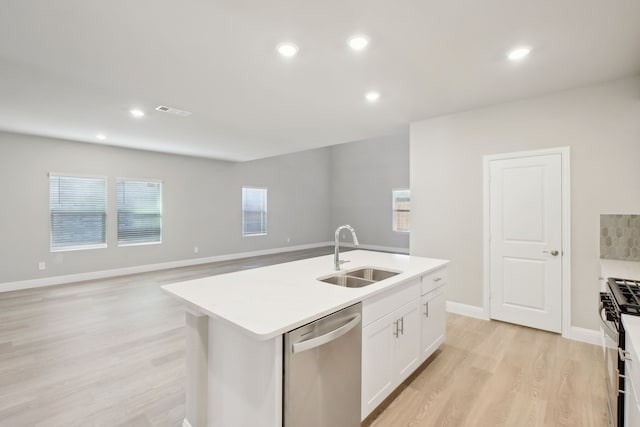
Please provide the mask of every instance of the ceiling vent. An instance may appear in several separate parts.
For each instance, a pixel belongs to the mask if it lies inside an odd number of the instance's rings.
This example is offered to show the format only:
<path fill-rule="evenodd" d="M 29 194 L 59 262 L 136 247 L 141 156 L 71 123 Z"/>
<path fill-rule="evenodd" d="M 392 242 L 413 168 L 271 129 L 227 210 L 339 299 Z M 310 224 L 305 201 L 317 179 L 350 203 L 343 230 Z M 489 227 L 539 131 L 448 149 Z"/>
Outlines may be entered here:
<path fill-rule="evenodd" d="M 191 112 L 174 108 L 162 105 L 160 105 L 155 108 L 155 110 L 179 116 L 184 117 L 190 116 L 193 113 Z"/>

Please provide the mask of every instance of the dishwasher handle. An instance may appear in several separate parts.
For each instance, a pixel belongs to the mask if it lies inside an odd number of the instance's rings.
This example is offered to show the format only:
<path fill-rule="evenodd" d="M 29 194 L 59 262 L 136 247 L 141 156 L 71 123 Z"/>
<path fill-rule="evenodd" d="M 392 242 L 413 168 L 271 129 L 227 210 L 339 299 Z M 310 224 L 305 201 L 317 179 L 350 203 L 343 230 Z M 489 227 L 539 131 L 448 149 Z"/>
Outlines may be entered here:
<path fill-rule="evenodd" d="M 327 333 L 311 339 L 297 343 L 292 345 L 292 353 L 298 353 L 303 352 L 320 346 L 330 342 L 347 333 L 359 324 L 362 316 L 357 312 L 346 324 L 334 330 Z"/>

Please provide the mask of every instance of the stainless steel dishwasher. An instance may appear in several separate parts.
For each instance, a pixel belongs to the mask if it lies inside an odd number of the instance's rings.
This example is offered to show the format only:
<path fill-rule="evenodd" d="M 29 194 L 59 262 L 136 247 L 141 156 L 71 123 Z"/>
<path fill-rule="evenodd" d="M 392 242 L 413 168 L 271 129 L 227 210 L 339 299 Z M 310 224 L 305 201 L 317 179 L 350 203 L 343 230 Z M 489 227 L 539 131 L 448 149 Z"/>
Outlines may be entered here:
<path fill-rule="evenodd" d="M 284 345 L 284 427 L 359 427 L 361 411 L 361 347 L 362 337 L 361 318 L 362 304 L 358 303 L 315 321 L 285 334 Z"/>

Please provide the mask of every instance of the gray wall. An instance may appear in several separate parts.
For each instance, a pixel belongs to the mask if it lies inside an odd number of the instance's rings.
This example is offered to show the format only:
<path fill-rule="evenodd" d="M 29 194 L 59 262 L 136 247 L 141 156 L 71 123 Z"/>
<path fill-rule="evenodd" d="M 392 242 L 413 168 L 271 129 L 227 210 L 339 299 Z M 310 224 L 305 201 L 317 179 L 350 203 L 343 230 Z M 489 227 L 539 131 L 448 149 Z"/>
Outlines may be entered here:
<path fill-rule="evenodd" d="M 482 243 L 482 155 L 563 146 L 571 146 L 571 207 L 572 283 L 571 300 L 573 325 L 597 330 L 597 306 L 599 286 L 599 221 L 601 213 L 640 213 L 640 81 L 637 77 L 609 83 L 413 123 L 410 130 L 412 203 L 413 217 L 411 240 L 411 254 L 451 259 L 448 300 L 482 307 L 483 248 Z"/>
<path fill-rule="evenodd" d="M 335 146 L 331 146 L 331 183 L 332 201 L 331 218 L 332 230 L 342 224 L 351 224 L 356 230 L 360 243 L 364 245 L 381 246 L 409 250 L 409 234 L 392 231 L 392 189 L 409 188 L 409 133 L 393 135 Z M 351 242 L 350 235 L 345 241 Z"/>
<path fill-rule="evenodd" d="M 135 266 L 328 241 L 330 226 L 329 214 L 330 198 L 330 150 L 326 148 L 244 163 L 233 163 L 42 138 L 8 133 L 0 133 L 0 179 L 3 183 L 2 204 L 0 211 L 0 261 L 0 283 L 37 278 Z M 49 172 L 97 175 L 108 176 L 108 248 L 51 253 L 49 249 Z M 116 247 L 115 177 L 163 179 L 163 243 L 155 245 Z M 241 189 L 243 185 L 268 187 L 268 236 L 241 237 Z M 38 261 L 46 261 L 46 271 L 38 271 Z M 199 246 L 199 254 L 193 253 L 194 246 Z"/>
<path fill-rule="evenodd" d="M 173 155 L 0 132 L 0 178 L 4 184 L 0 214 L 0 283 L 161 263 L 167 262 L 325 242 L 332 240 L 336 223 L 353 223 L 365 244 L 407 248 L 408 236 L 391 232 L 391 188 L 408 186 L 408 134 L 352 143 L 243 163 L 236 163 Z M 49 172 L 108 176 L 108 248 L 51 253 L 49 247 Z M 161 179 L 163 183 L 163 244 L 121 247 L 116 246 L 115 181 L 116 177 Z M 242 185 L 268 187 L 268 236 L 243 237 L 241 233 L 241 190 Z M 39 271 L 37 267 L 40 261 L 46 262 L 47 270 Z M 199 246 L 199 254 L 194 254 L 194 246 Z"/>

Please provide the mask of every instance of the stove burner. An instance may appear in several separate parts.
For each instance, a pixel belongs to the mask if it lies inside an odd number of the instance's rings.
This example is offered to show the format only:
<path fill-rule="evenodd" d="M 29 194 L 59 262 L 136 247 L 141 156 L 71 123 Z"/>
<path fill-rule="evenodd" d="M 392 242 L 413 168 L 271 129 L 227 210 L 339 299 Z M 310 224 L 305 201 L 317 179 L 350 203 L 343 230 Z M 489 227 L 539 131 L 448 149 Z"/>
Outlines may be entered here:
<path fill-rule="evenodd" d="M 640 281 L 634 280 L 615 278 L 608 278 L 608 284 L 613 296 L 613 300 L 621 313 L 633 315 L 640 315 Z"/>

